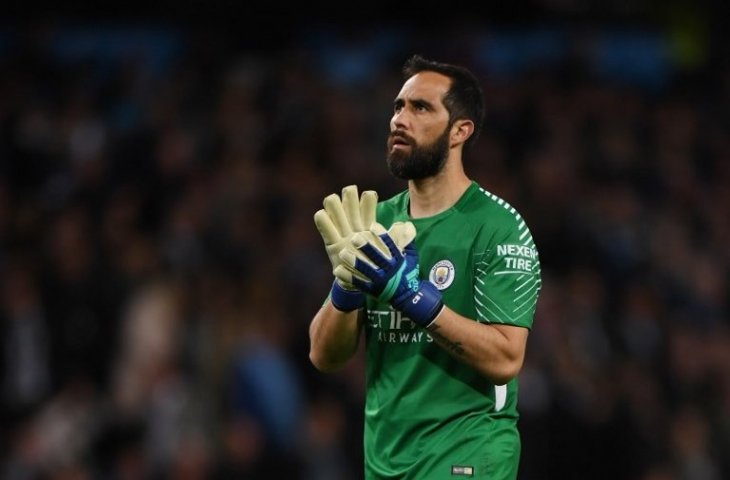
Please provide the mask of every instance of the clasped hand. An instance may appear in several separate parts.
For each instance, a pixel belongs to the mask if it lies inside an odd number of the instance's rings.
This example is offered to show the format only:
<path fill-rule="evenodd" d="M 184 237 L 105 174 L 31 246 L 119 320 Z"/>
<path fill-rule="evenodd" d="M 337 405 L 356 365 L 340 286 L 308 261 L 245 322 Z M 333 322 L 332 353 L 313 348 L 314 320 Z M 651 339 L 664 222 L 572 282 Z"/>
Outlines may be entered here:
<path fill-rule="evenodd" d="M 414 239 L 410 241 L 401 251 L 390 234 L 380 224 L 373 224 L 368 235 L 362 232 L 354 234 L 351 238 L 352 248 L 342 249 L 339 254 L 342 263 L 334 269 L 335 276 L 342 281 L 353 285 L 358 289 L 377 298 L 380 302 L 387 302 L 422 327 L 429 327 L 443 308 L 442 294 L 430 281 L 419 279 L 419 258 Z M 409 221 L 402 223 L 416 230 Z M 379 247 L 381 242 L 387 249 Z"/>
<path fill-rule="evenodd" d="M 323 207 L 314 214 L 314 222 L 323 239 L 326 251 L 331 263 L 333 273 L 341 265 L 340 252 L 349 249 L 355 254 L 352 244 L 354 234 L 360 234 L 387 255 L 387 247 L 370 229 L 374 227 L 378 231 L 386 231 L 376 220 L 377 193 L 371 190 L 363 191 L 359 198 L 357 185 L 348 185 L 342 189 L 341 197 L 334 193 L 327 196 L 323 202 Z M 361 308 L 364 304 L 364 296 L 361 290 L 357 289 L 350 281 L 337 278 L 333 281 L 330 298 L 335 308 L 347 312 Z M 389 229 L 390 236 L 400 248 L 411 242 L 415 236 L 415 229 L 410 222 L 398 222 Z"/>

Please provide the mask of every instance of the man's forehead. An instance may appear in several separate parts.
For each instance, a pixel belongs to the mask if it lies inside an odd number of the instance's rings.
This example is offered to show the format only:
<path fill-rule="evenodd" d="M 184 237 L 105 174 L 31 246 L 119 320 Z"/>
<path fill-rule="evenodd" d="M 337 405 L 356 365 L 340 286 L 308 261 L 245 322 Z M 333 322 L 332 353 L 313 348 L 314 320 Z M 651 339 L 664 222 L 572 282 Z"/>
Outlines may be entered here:
<path fill-rule="evenodd" d="M 436 72 L 424 71 L 416 74 L 411 77 L 404 83 L 398 96 L 398 98 L 406 100 L 413 99 L 420 99 L 427 100 L 431 102 L 440 102 L 444 95 L 448 92 L 451 81 L 449 77 Z"/>

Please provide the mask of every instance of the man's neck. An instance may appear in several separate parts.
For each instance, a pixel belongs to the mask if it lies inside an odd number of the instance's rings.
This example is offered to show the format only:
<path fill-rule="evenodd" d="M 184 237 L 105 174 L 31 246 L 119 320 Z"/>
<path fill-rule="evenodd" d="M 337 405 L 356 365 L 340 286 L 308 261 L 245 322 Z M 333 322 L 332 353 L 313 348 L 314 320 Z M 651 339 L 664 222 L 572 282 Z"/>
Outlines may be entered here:
<path fill-rule="evenodd" d="M 411 218 L 424 218 L 436 215 L 452 207 L 461 197 L 471 184 L 471 180 L 466 175 L 462 168 L 460 162 L 453 162 L 443 169 L 438 175 L 424 179 L 409 181 L 410 213 Z"/>

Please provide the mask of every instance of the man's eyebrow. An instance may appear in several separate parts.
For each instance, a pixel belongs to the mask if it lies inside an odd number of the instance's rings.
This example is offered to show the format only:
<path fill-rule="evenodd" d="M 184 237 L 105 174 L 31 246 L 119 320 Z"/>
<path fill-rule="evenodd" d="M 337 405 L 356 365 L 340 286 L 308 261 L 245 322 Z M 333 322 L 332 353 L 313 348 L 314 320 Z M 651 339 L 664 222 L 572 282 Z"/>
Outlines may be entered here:
<path fill-rule="evenodd" d="M 418 107 L 424 107 L 432 110 L 434 107 L 433 103 L 427 100 L 419 98 L 412 99 L 407 101 L 402 98 L 396 98 L 393 103 L 394 107 L 401 107 L 408 103 Z"/>
<path fill-rule="evenodd" d="M 414 99 L 410 102 L 415 106 L 420 107 L 424 107 L 432 110 L 435 108 L 434 107 L 433 103 L 427 100 L 423 99 L 420 99 L 416 98 L 418 99 Z"/>

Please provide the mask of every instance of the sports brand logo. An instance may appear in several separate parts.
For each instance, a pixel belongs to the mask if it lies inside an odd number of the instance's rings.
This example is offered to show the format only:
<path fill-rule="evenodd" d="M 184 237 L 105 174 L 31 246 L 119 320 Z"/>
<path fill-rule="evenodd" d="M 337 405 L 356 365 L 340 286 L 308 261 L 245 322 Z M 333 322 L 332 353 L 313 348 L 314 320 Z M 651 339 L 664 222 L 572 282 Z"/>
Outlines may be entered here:
<path fill-rule="evenodd" d="M 472 477 L 474 474 L 474 467 L 470 466 L 458 465 L 453 465 L 451 468 L 451 476 L 461 476 Z"/>

